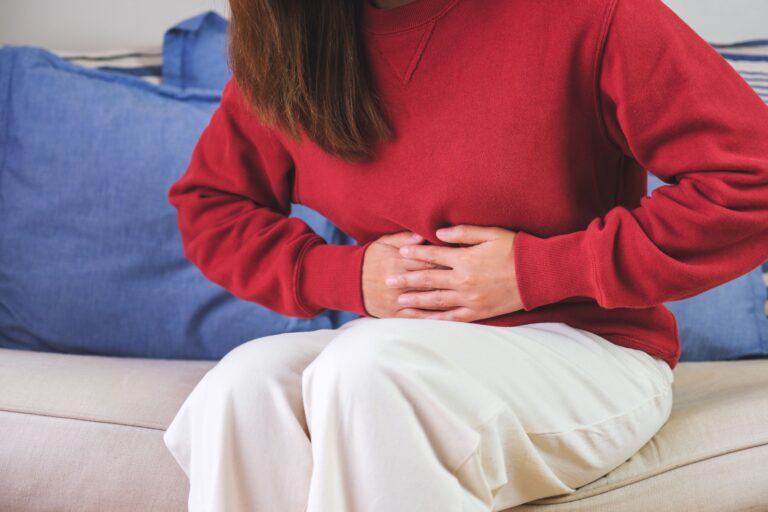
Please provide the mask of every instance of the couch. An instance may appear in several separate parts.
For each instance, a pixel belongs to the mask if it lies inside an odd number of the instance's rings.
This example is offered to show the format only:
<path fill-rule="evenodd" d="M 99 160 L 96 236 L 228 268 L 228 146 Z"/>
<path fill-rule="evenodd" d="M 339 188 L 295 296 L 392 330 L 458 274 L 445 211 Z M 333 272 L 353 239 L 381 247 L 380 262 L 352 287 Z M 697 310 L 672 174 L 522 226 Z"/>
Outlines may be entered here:
<path fill-rule="evenodd" d="M 0 349 L 0 433 L 0 509 L 4 512 L 31 511 L 126 512 L 170 512 L 186 510 L 189 481 L 163 443 L 162 436 L 184 399 L 216 361 L 145 359 Z M 685 512 L 768 511 L 768 359 L 751 359 L 734 361 L 680 362 L 674 370 L 674 406 L 670 419 L 642 449 L 610 473 L 570 494 L 541 499 L 507 510 L 522 511 L 572 512 L 601 511 L 640 512 L 652 511 Z"/>
<path fill-rule="evenodd" d="M 0 347 L 0 512 L 32 511 L 169 512 L 186 510 L 189 481 L 164 444 L 162 436 L 187 395 L 217 360 L 61 353 Z M 738 360 L 682 361 L 674 368 L 674 406 L 669 420 L 643 448 L 610 473 L 570 494 L 541 499 L 508 510 L 560 512 L 592 511 L 643 512 L 768 511 L 768 359 L 757 357 Z M 695 320 L 711 311 L 723 313 L 725 292 L 697 302 L 688 301 L 677 310 L 683 336 L 701 341 L 708 334 L 713 334 L 713 346 L 701 343 L 684 346 L 684 357 L 703 356 L 693 349 L 706 349 L 711 357 L 717 344 L 723 346 L 722 358 L 731 357 L 735 349 L 746 353 L 759 336 L 735 334 L 742 323 L 735 314 L 712 314 L 718 327 Z M 180 40 L 206 41 L 199 37 L 201 27 L 212 29 L 212 44 L 221 45 L 222 21 L 209 14 L 177 24 L 169 33 L 167 49 L 175 48 Z M 152 62 L 132 63 L 132 54 L 108 61 L 111 70 L 130 74 L 189 69 L 177 60 L 160 59 L 160 52 L 147 52 Z M 736 47 L 722 46 L 722 50 L 755 86 L 757 93 L 768 102 L 763 81 L 768 72 L 758 71 L 752 46 L 743 45 L 746 56 L 736 53 Z M 169 338 L 153 328 L 151 336 L 137 335 L 131 350 L 172 350 Z M 68 338 L 55 328 L 44 334 L 70 343 L 59 349 L 97 350 L 74 333 Z M 219 60 L 198 59 L 206 72 L 197 77 L 168 71 L 163 78 L 208 80 Z M 77 59 L 72 51 L 71 60 L 81 66 L 104 66 L 106 54 Z M 115 333 L 97 337 L 104 346 L 129 350 Z M 64 304 L 77 310 L 76 300 L 90 298 L 62 285 L 62 294 L 72 298 Z M 736 282 L 728 297 L 741 297 L 755 279 Z M 222 303 L 221 296 L 211 291 L 211 299 L 202 303 Z M 160 83 L 160 76 L 142 74 L 152 84 Z M 31 301 L 48 319 L 52 312 Z M 58 294 L 44 293 L 43 298 L 62 299 Z M 734 338 L 727 346 L 722 331 Z M 734 308 L 742 306 L 737 300 L 727 302 Z M 30 287 L 19 288 L 29 298 Z M 109 302 L 121 315 L 124 310 Z M 69 325 L 65 314 L 61 325 Z M 18 328 L 15 333 L 29 334 Z"/>

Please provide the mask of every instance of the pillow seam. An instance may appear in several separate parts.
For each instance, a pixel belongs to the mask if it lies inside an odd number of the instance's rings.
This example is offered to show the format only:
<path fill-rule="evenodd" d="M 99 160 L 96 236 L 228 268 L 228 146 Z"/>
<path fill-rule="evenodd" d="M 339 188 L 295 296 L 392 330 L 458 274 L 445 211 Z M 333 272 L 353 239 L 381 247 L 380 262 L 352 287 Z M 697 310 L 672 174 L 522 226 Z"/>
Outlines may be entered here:
<path fill-rule="evenodd" d="M 8 142 L 10 134 L 11 116 L 7 114 L 3 129 L 4 131 L 2 140 L 4 144 L 0 144 L 0 147 L 5 148 L 0 158 L 0 175 L 2 175 L 6 168 L 8 156 Z M 11 92 L 13 75 L 12 71 L 15 69 L 18 56 L 17 52 L 12 52 L 12 57 L 8 71 L 8 82 L 4 96 L 5 103 L 10 111 Z"/>

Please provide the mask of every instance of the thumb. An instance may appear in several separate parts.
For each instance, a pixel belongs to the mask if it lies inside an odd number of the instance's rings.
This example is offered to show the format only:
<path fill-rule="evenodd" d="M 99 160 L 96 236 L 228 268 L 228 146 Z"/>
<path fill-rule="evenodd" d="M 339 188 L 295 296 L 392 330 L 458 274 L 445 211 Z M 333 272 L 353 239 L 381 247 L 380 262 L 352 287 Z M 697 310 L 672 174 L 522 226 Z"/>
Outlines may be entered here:
<path fill-rule="evenodd" d="M 454 226 L 440 229 L 436 231 L 437 238 L 443 241 L 454 243 L 469 244 L 474 245 L 496 239 L 498 236 L 498 228 L 491 226 L 461 225 Z"/>
<path fill-rule="evenodd" d="M 410 244 L 418 244 L 423 242 L 424 238 L 414 232 L 408 231 L 402 231 L 395 233 L 382 235 L 379 239 L 379 241 L 398 248 Z"/>

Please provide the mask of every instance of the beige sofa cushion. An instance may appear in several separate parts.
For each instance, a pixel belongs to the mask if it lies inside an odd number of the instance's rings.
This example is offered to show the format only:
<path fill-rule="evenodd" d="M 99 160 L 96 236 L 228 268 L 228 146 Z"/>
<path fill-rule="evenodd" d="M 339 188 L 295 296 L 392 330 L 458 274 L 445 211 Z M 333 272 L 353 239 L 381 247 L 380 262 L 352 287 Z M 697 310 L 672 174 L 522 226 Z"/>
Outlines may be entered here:
<path fill-rule="evenodd" d="M 5 411 L 101 422 L 160 430 L 165 430 L 183 401 L 207 370 L 214 366 L 215 361 L 144 359 L 50 353 L 0 349 L 0 410 Z"/>
<path fill-rule="evenodd" d="M 186 510 L 188 479 L 163 443 L 162 435 L 183 401 L 195 385 L 215 362 L 141 359 L 60 354 L 0 349 L 0 491 L 0 511 L 169 512 Z"/>
<path fill-rule="evenodd" d="M 573 494 L 541 499 L 509 510 L 514 511 L 583 512 L 601 510 L 628 512 L 645 512 L 649 510 L 711 512 L 750 510 L 768 511 L 768 359 L 721 362 L 680 362 L 674 371 L 674 404 L 670 419 L 641 450 L 609 474 L 580 488 Z"/>
<path fill-rule="evenodd" d="M 184 399 L 215 361 L 179 361 L 69 355 L 0 349 L 0 510 L 155 511 L 185 511 L 189 483 L 162 442 L 162 435 Z M 675 370 L 675 402 L 670 420 L 646 446 L 613 472 L 570 495 L 543 499 L 508 510 L 521 511 L 688 511 L 757 510 L 768 501 L 768 359 L 730 362 L 680 363 Z"/>

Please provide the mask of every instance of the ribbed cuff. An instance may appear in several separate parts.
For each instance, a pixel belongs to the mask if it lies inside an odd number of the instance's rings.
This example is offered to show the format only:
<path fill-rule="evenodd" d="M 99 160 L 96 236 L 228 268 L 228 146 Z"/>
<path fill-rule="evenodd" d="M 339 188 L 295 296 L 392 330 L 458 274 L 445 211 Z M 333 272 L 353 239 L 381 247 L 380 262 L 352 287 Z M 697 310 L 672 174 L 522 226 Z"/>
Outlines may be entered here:
<path fill-rule="evenodd" d="M 585 230 L 544 238 L 539 237 L 523 231 L 517 231 L 514 243 L 514 259 L 518 289 L 524 310 L 528 311 L 541 306 L 558 302 L 571 297 L 587 297 L 597 300 L 599 296 L 599 289 L 596 283 L 592 259 Z"/>
<path fill-rule="evenodd" d="M 316 243 L 306 248 L 299 263 L 299 268 L 294 285 L 299 305 L 309 314 L 313 316 L 320 313 L 325 309 L 332 309 L 352 312 L 366 316 L 371 316 L 364 308 L 362 288 L 362 272 L 364 252 L 373 240 L 361 245 L 340 245 L 324 243 Z"/>

